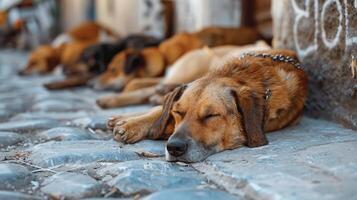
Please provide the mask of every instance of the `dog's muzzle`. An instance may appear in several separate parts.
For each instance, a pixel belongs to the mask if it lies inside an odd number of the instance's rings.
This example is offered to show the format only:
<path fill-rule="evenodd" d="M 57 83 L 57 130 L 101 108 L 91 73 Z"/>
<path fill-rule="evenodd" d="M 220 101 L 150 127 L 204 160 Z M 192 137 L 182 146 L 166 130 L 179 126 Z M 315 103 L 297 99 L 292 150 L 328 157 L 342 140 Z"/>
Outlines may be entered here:
<path fill-rule="evenodd" d="M 189 137 L 176 137 L 176 135 L 172 135 L 169 139 L 166 146 L 166 160 L 171 162 L 180 161 L 189 163 L 202 161 L 208 157 L 210 155 L 216 152 L 213 148 L 209 148 L 205 147 L 200 143 Z"/>
<path fill-rule="evenodd" d="M 187 142 L 184 141 L 179 139 L 171 139 L 173 140 L 169 140 L 166 147 L 169 154 L 175 157 L 177 157 L 181 156 L 186 153 L 188 145 Z"/>

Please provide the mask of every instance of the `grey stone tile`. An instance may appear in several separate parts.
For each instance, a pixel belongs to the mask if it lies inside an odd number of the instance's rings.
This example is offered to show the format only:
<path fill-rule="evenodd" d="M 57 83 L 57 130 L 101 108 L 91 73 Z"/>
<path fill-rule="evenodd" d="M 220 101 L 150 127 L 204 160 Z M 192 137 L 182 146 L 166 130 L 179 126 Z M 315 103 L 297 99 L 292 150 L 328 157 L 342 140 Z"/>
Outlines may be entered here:
<path fill-rule="evenodd" d="M 21 193 L 17 192 L 7 191 L 0 191 L 0 199 L 3 200 L 41 200 L 42 198 Z"/>
<path fill-rule="evenodd" d="M 241 148 L 216 154 L 210 157 L 203 163 L 199 163 L 192 165 L 197 169 L 218 184 L 224 185 L 227 190 L 232 193 L 239 193 L 243 191 L 250 198 L 313 199 L 350 199 L 356 196 L 351 187 L 357 187 L 357 157 L 355 156 L 357 152 L 357 132 L 342 127 L 333 123 L 321 120 L 315 120 L 308 118 L 304 118 L 298 126 L 291 127 L 283 130 L 268 134 L 269 145 L 256 148 Z"/>
<path fill-rule="evenodd" d="M 37 120 L 26 120 L 16 121 L 6 122 L 0 123 L 0 131 L 10 131 L 18 133 L 27 133 L 36 131 L 40 131 L 52 128 L 60 125 L 57 121 L 48 119 L 39 119 Z"/>
<path fill-rule="evenodd" d="M 168 200 L 166 199 L 175 200 L 227 200 L 237 200 L 242 199 L 244 198 L 239 198 L 230 194 L 229 193 L 213 189 L 174 189 L 170 190 L 166 190 L 159 192 L 154 193 L 142 199 L 145 200 Z"/>
<path fill-rule="evenodd" d="M 66 172 L 65 173 L 61 173 L 53 175 L 45 180 L 42 185 L 41 191 L 56 199 L 78 199 L 88 197 L 98 196 L 101 191 L 101 184 L 94 179 L 88 176 L 82 174 Z"/>
<path fill-rule="evenodd" d="M 68 141 L 77 140 L 84 140 L 99 139 L 98 136 L 90 132 L 83 129 L 70 127 L 57 127 L 42 132 L 36 135 L 40 138 L 44 140 Z"/>
<path fill-rule="evenodd" d="M 0 130 L 0 148 L 3 148 L 12 145 L 14 145 L 24 140 L 23 136 L 20 135 L 16 133 L 10 132 L 1 132 Z"/>
<path fill-rule="evenodd" d="M 94 111 L 90 105 L 82 102 L 74 101 L 54 100 L 48 100 L 44 101 L 36 102 L 36 103 L 32 105 L 31 110 L 33 111 L 52 112 L 66 112 L 75 111 L 86 110 L 90 110 Z"/>
<path fill-rule="evenodd" d="M 98 170 L 97 175 L 107 180 L 108 185 L 113 186 L 117 188 L 126 195 L 131 195 L 139 193 L 145 193 L 159 191 L 164 189 L 183 188 L 191 188 L 196 187 L 205 183 L 205 178 L 201 177 L 195 170 L 187 166 L 183 166 L 158 160 L 138 160 L 134 161 L 129 161 L 112 165 L 102 169 Z"/>
<path fill-rule="evenodd" d="M 88 163 L 97 161 L 106 161 L 110 162 L 117 161 L 123 161 L 139 159 L 140 158 L 135 152 L 121 148 L 120 148 L 119 144 L 113 141 L 87 140 L 83 140 L 81 141 L 69 141 L 55 142 L 53 141 L 37 145 L 29 149 L 31 154 L 29 159 L 35 164 L 44 167 L 50 167 L 65 164 L 75 164 Z"/>
<path fill-rule="evenodd" d="M 137 143 L 132 144 L 128 144 L 124 146 L 127 150 L 128 149 L 132 150 L 144 156 L 146 155 L 150 156 L 150 154 L 153 156 L 164 156 L 165 154 L 165 150 L 166 146 L 165 145 L 166 141 L 152 140 L 144 140 Z"/>
<path fill-rule="evenodd" d="M 1 163 L 0 166 L 0 190 L 6 190 L 21 189 L 28 186 L 30 184 L 31 178 L 31 172 L 25 167 L 21 165 L 10 163 Z"/>

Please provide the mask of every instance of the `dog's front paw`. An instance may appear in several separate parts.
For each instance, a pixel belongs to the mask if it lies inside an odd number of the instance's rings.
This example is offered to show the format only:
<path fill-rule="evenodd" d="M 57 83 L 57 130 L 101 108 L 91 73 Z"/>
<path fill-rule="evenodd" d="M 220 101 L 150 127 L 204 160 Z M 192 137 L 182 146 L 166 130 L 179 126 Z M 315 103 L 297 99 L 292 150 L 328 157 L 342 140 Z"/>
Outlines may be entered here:
<path fill-rule="evenodd" d="M 126 117 L 122 116 L 112 116 L 114 117 L 110 117 L 107 122 L 107 128 L 110 130 L 114 130 L 115 127 L 117 123 L 118 122 L 124 119 Z"/>
<path fill-rule="evenodd" d="M 145 125 L 143 128 L 142 123 L 140 117 L 136 118 L 136 117 L 132 118 L 119 120 L 118 121 L 116 117 L 116 120 L 108 121 L 108 126 L 113 124 L 114 122 L 115 124 L 113 130 L 114 138 L 115 140 L 126 143 L 134 143 L 146 138 L 148 130 L 147 131 Z"/>

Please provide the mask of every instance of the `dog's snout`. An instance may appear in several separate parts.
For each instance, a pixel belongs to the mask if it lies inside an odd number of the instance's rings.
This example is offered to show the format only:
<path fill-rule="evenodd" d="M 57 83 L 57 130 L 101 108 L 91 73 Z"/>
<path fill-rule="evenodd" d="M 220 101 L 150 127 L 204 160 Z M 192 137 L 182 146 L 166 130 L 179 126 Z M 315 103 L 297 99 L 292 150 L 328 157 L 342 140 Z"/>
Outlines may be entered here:
<path fill-rule="evenodd" d="M 25 69 L 20 70 L 18 71 L 18 75 L 23 76 L 27 75 L 27 73 Z"/>
<path fill-rule="evenodd" d="M 170 155 L 177 157 L 182 155 L 186 152 L 188 144 L 185 142 L 181 140 L 176 139 L 174 140 L 168 141 L 167 146 L 167 151 L 168 151 Z"/>
<path fill-rule="evenodd" d="M 99 87 L 98 80 L 96 79 L 91 79 L 87 84 L 91 87 L 95 89 L 101 89 Z"/>

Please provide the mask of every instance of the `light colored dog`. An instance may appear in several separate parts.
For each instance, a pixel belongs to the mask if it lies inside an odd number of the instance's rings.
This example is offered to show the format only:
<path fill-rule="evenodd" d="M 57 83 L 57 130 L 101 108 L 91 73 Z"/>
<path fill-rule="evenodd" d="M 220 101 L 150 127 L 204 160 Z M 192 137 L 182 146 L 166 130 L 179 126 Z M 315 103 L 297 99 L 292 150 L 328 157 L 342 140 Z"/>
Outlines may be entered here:
<path fill-rule="evenodd" d="M 163 79 L 135 79 L 129 82 L 123 93 L 116 95 L 111 95 L 100 98 L 97 102 L 101 107 L 106 108 L 117 107 L 135 104 L 147 103 L 150 97 L 152 103 L 158 104 L 162 103 L 163 95 L 169 92 L 177 86 L 181 84 L 185 84 L 193 81 L 205 75 L 209 71 L 233 58 L 238 56 L 245 52 L 256 50 L 267 50 L 271 47 L 262 41 L 260 41 L 255 44 L 242 46 L 226 46 L 216 47 L 209 49 L 207 47 L 192 51 L 186 54 L 176 61 L 169 69 Z"/>

